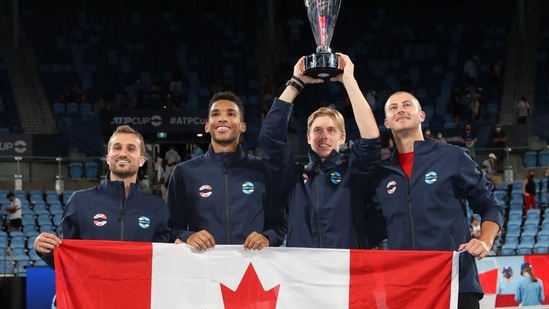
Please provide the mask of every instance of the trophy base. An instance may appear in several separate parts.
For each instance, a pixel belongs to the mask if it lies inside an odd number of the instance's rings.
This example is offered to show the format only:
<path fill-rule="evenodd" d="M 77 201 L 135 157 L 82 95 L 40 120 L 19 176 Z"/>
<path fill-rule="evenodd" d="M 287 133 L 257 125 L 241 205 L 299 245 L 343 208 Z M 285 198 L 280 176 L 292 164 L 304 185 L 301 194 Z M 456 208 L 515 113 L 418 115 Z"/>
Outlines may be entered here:
<path fill-rule="evenodd" d="M 339 58 L 337 54 L 333 53 L 317 53 L 305 56 L 304 63 L 304 68 L 305 66 L 304 74 L 310 77 L 320 79 L 328 79 L 342 73 L 343 69 L 340 65 Z"/>

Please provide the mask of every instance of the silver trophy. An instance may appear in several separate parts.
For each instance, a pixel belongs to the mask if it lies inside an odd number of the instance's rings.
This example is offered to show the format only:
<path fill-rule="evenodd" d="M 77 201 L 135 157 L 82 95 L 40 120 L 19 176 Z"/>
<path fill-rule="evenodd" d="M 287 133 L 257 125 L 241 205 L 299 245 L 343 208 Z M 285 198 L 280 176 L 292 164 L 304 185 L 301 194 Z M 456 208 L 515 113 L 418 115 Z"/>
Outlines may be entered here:
<path fill-rule="evenodd" d="M 330 45 L 340 8 L 341 4 L 341 0 L 305 0 L 305 5 L 311 27 L 317 46 L 315 53 L 305 57 L 304 62 L 305 69 L 304 74 L 311 77 L 326 79 L 337 75 L 343 72 L 342 68 L 339 64 L 339 57 L 331 51 Z"/>

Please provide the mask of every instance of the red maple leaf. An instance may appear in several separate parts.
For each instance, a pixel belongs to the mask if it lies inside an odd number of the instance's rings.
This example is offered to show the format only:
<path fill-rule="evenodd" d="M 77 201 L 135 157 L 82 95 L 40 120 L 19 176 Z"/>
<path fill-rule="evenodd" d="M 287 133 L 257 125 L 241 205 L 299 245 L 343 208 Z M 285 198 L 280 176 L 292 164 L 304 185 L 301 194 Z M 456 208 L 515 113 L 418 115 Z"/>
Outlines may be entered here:
<path fill-rule="evenodd" d="M 220 282 L 225 309 L 275 309 L 277 303 L 278 293 L 280 285 L 274 287 L 267 291 L 265 291 L 252 264 L 250 263 L 239 285 L 235 292 Z"/>

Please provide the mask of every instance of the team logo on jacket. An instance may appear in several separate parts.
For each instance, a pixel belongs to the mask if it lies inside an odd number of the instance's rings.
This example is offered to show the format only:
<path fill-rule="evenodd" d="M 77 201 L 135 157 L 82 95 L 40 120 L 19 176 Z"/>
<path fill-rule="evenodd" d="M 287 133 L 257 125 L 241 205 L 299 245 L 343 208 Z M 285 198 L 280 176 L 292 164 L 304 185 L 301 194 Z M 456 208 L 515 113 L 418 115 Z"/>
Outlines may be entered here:
<path fill-rule="evenodd" d="M 248 195 L 253 193 L 255 188 L 254 189 L 254 184 L 251 182 L 246 182 L 242 184 L 242 191 L 243 193 Z"/>
<path fill-rule="evenodd" d="M 212 195 L 212 187 L 209 185 L 202 185 L 199 189 L 199 195 L 204 198 L 206 198 Z"/>
<path fill-rule="evenodd" d="M 138 219 L 138 223 L 141 228 L 145 229 L 150 227 L 150 219 L 148 217 L 144 216 L 140 216 Z"/>
<path fill-rule="evenodd" d="M 342 180 L 341 174 L 337 171 L 334 171 L 330 173 L 330 181 L 334 184 L 340 184 Z"/>
<path fill-rule="evenodd" d="M 99 214 L 94 215 L 93 220 L 94 225 L 101 227 L 107 224 L 107 217 L 106 215 L 102 213 L 97 213 Z"/>
<path fill-rule="evenodd" d="M 396 181 L 391 181 L 387 184 L 386 189 L 387 187 L 387 193 L 389 194 L 393 194 L 396 190 L 396 185 L 397 185 Z"/>
<path fill-rule="evenodd" d="M 432 184 L 436 182 L 438 177 L 436 173 L 436 172 L 431 171 L 426 174 L 425 175 L 425 183 L 430 184 Z"/>

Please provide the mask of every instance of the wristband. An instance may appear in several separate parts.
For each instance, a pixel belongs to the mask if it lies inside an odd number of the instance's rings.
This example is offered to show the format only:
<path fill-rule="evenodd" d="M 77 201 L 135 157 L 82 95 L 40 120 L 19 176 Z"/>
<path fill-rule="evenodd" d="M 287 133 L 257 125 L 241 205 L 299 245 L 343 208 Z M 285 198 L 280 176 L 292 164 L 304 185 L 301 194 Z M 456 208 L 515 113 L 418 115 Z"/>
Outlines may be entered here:
<path fill-rule="evenodd" d="M 292 75 L 291 79 L 293 79 L 298 83 L 299 83 L 301 87 L 304 87 L 305 84 L 304 83 L 301 79 L 294 75 Z"/>
<path fill-rule="evenodd" d="M 287 81 L 286 86 L 291 86 L 296 89 L 298 93 L 302 91 L 303 90 L 303 86 L 302 86 L 297 82 L 292 79 L 291 79 Z"/>

